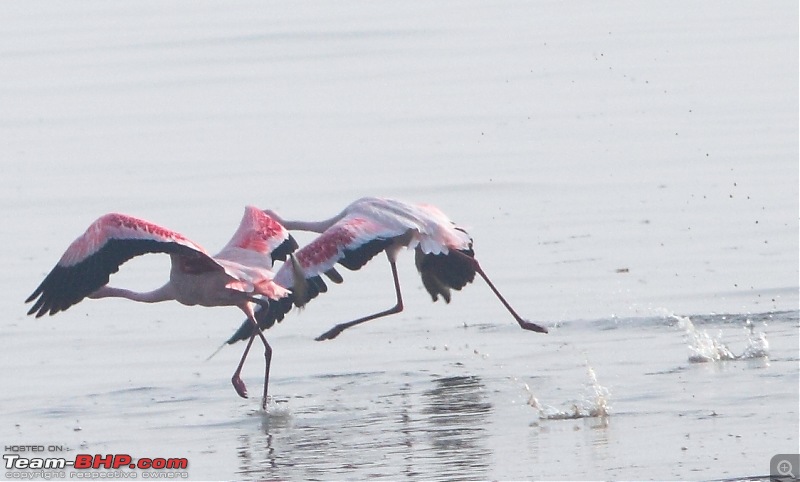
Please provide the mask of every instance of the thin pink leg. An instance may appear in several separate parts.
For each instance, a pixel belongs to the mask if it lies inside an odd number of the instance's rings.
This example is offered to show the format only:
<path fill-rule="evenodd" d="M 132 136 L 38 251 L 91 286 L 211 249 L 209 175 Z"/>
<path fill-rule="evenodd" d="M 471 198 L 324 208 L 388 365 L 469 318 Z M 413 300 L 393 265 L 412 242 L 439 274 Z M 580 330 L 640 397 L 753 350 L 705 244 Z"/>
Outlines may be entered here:
<path fill-rule="evenodd" d="M 260 337 L 265 347 L 265 368 L 264 387 L 262 401 L 262 409 L 266 409 L 267 401 L 269 377 L 272 353 L 272 349 L 259 327 L 251 306 L 249 304 L 242 307 L 243 311 L 247 314 L 248 319 L 252 322 L 255 330 L 251 336 L 245 349 L 239 364 L 232 378 L 232 382 L 238 394 L 243 398 L 247 398 L 247 391 L 244 383 L 240 377 L 241 371 L 254 339 L 256 335 Z M 258 300 L 259 303 L 263 303 L 263 300 Z"/>
<path fill-rule="evenodd" d="M 331 329 L 316 338 L 317 341 L 330 340 L 335 338 L 344 330 L 362 323 L 382 317 L 394 314 L 399 313 L 404 309 L 403 305 L 397 270 L 395 262 L 390 259 L 390 264 L 394 281 L 397 301 L 396 305 L 390 309 L 345 323 L 338 324 Z"/>
<path fill-rule="evenodd" d="M 265 368 L 264 385 L 262 399 L 262 409 L 266 410 L 267 402 L 269 379 L 271 361 L 272 353 L 272 349 L 263 334 L 259 330 L 259 334 L 265 347 Z"/>
<path fill-rule="evenodd" d="M 255 336 L 255 332 L 251 336 L 248 342 L 241 359 L 236 370 L 233 375 L 231 380 L 234 387 L 238 395 L 243 398 L 247 398 L 247 390 L 245 385 L 240 376 L 245 360 L 248 354 L 254 340 Z"/>
<path fill-rule="evenodd" d="M 459 254 L 471 262 L 475 270 L 486 282 L 490 288 L 501 302 L 515 319 L 522 329 L 543 333 L 548 333 L 547 328 L 523 319 L 510 305 L 494 285 L 482 269 L 476 259 L 461 252 L 454 249 L 452 252 Z"/>

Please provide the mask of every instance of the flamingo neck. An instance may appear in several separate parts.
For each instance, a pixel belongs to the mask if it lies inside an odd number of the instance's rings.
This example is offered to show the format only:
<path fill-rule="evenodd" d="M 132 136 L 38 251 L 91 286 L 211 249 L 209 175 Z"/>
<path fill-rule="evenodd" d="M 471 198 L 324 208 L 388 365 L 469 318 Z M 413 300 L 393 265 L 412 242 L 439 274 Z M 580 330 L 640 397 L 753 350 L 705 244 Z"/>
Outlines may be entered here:
<path fill-rule="evenodd" d="M 94 299 L 113 297 L 116 298 L 123 298 L 139 302 L 154 303 L 163 301 L 174 300 L 175 298 L 171 285 L 168 284 L 160 288 L 149 292 L 137 292 L 125 289 L 106 286 L 100 288 L 87 297 Z"/>
<path fill-rule="evenodd" d="M 321 233 L 328 229 L 334 224 L 344 217 L 344 213 L 341 213 L 329 219 L 320 221 L 285 220 L 273 212 L 267 211 L 268 214 L 287 229 L 292 230 L 308 231 L 312 232 Z"/>

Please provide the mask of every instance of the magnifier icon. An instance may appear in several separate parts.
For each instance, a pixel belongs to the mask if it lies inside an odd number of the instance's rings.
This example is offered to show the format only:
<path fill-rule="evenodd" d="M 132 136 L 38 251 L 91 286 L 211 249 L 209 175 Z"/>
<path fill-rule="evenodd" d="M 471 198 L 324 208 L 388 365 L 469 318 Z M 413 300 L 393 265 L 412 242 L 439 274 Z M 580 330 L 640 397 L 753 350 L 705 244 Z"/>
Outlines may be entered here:
<path fill-rule="evenodd" d="M 794 478 L 793 471 L 793 467 L 791 463 L 787 460 L 781 460 L 776 464 L 776 469 L 779 475 L 784 476 L 788 476 Z"/>

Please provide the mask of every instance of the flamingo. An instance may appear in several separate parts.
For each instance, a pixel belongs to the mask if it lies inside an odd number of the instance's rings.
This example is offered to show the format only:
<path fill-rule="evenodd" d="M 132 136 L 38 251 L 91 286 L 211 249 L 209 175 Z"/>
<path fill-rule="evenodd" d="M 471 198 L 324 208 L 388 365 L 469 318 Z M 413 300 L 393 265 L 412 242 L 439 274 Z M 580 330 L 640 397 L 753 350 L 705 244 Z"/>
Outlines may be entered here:
<path fill-rule="evenodd" d="M 68 247 L 56 265 L 26 301 L 34 303 L 27 314 L 38 318 L 46 314 L 52 315 L 65 310 L 86 298 L 94 299 L 114 297 L 149 303 L 173 300 L 185 305 L 218 306 L 235 306 L 241 309 L 251 323 L 256 324 L 254 305 L 266 310 L 270 301 L 287 297 L 291 292 L 273 281 L 272 262 L 285 259 L 299 246 L 286 229 L 258 208 L 248 206 L 237 230 L 232 238 L 216 256 L 209 255 L 204 248 L 178 233 L 141 219 L 118 213 L 104 214 Z M 122 264 L 134 257 L 150 253 L 165 253 L 171 255 L 170 279 L 160 288 L 147 292 L 138 292 L 107 286 L 111 274 L 117 272 Z M 253 330 L 252 337 L 259 335 L 265 347 L 265 377 L 262 407 L 266 405 L 272 349 L 260 330 Z M 246 387 L 240 376 L 246 352 L 231 379 L 238 394 L 247 399 Z"/>
<path fill-rule="evenodd" d="M 487 276 L 474 256 L 471 238 L 464 229 L 454 224 L 444 213 L 434 206 L 426 204 L 412 204 L 390 199 L 367 197 L 355 201 L 334 217 L 321 221 L 287 221 L 269 209 L 264 212 L 289 230 L 302 230 L 322 233 L 316 239 L 296 252 L 291 263 L 285 263 L 276 274 L 275 282 L 280 285 L 297 287 L 292 294 L 272 304 L 269 310 L 258 309 L 256 313 L 257 326 L 263 330 L 282 320 L 287 312 L 294 306 L 301 307 L 327 288 L 320 275 L 324 274 L 337 284 L 343 280 L 333 266 L 338 263 L 351 270 L 358 270 L 380 252 L 386 252 L 394 283 L 396 304 L 388 309 L 344 323 L 338 324 L 318 337 L 318 341 L 334 339 L 345 330 L 368 321 L 398 313 L 404 309 L 396 265 L 397 256 L 403 248 L 414 249 L 416 265 L 424 286 L 435 303 L 440 295 L 448 304 L 451 300 L 451 289 L 460 290 L 474 279 L 477 272 L 523 330 L 548 333 L 547 328 L 523 319 L 510 305 Z M 230 344 L 250 338 L 251 343 L 254 323 L 246 321 L 226 343 Z"/>

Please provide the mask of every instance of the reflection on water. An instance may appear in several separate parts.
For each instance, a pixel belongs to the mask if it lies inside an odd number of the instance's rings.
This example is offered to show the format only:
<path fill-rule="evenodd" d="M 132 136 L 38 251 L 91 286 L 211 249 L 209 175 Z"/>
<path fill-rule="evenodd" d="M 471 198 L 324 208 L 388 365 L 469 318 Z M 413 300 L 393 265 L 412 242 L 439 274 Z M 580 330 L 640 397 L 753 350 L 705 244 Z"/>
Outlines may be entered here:
<path fill-rule="evenodd" d="M 434 380 L 437 386 L 422 395 L 426 406 L 422 412 L 425 417 L 427 437 L 432 449 L 431 454 L 437 459 L 441 476 L 453 480 L 462 477 L 472 479 L 485 477 L 490 467 L 491 451 L 486 445 L 486 423 L 493 406 L 486 399 L 483 385 L 477 376 L 461 376 Z"/>
<path fill-rule="evenodd" d="M 359 391 L 359 383 L 355 384 L 342 408 L 314 405 L 298 408 L 291 413 L 263 414 L 262 431 L 243 434 L 238 438 L 239 475 L 264 479 L 396 478 L 401 477 L 452 480 L 486 478 L 491 472 L 492 452 L 488 446 L 487 425 L 493 408 L 487 399 L 482 381 L 474 376 L 436 378 L 426 383 L 404 384 L 394 393 L 364 400 L 375 392 L 371 387 L 365 387 L 368 394 Z M 353 383 L 352 379 L 336 383 Z"/>
<path fill-rule="evenodd" d="M 593 479 L 599 474 L 611 479 L 720 479 L 727 474 L 746 474 L 760 460 L 767 460 L 787 441 L 797 441 L 790 422 L 797 417 L 797 312 L 773 320 L 765 337 L 760 335 L 762 324 L 744 328 L 751 350 L 764 347 L 769 336 L 769 356 L 695 365 L 686 361 L 686 347 L 674 327 L 648 322 L 624 324 L 617 330 L 599 330 L 592 324 L 564 329 L 564 337 L 587 349 L 575 357 L 560 341 L 532 349 L 526 338 L 484 337 L 490 357 L 476 356 L 472 347 L 431 354 L 428 350 L 398 349 L 404 364 L 384 360 L 371 371 L 308 371 L 277 379 L 274 392 L 281 396 L 270 403 L 268 415 L 256 409 L 259 400 L 236 403 L 224 378 L 229 368 L 223 364 L 216 374 L 176 387 L 172 373 L 160 377 L 157 350 L 144 370 L 146 384 L 125 384 L 119 380 L 93 384 L 95 377 L 81 377 L 72 397 L 5 398 L 6 423 L 21 441 L 36 433 L 41 440 L 99 453 L 118 451 L 143 455 L 150 451 L 190 457 L 192 479 L 297 480 L 345 480 L 380 479 L 448 480 Z M 742 327 L 706 321 L 701 329 L 711 332 L 722 328 L 725 338 L 742 337 Z M 615 406 L 611 416 L 592 415 L 592 409 L 608 408 L 608 402 Z M 355 368 L 368 365 L 365 357 L 351 364 Z M 86 367 L 65 365 L 76 374 Z M 512 370 L 522 372 L 520 379 L 508 374 Z M 742 354 L 742 341 L 733 351 Z M 605 386 L 613 388 L 610 401 Z"/>

